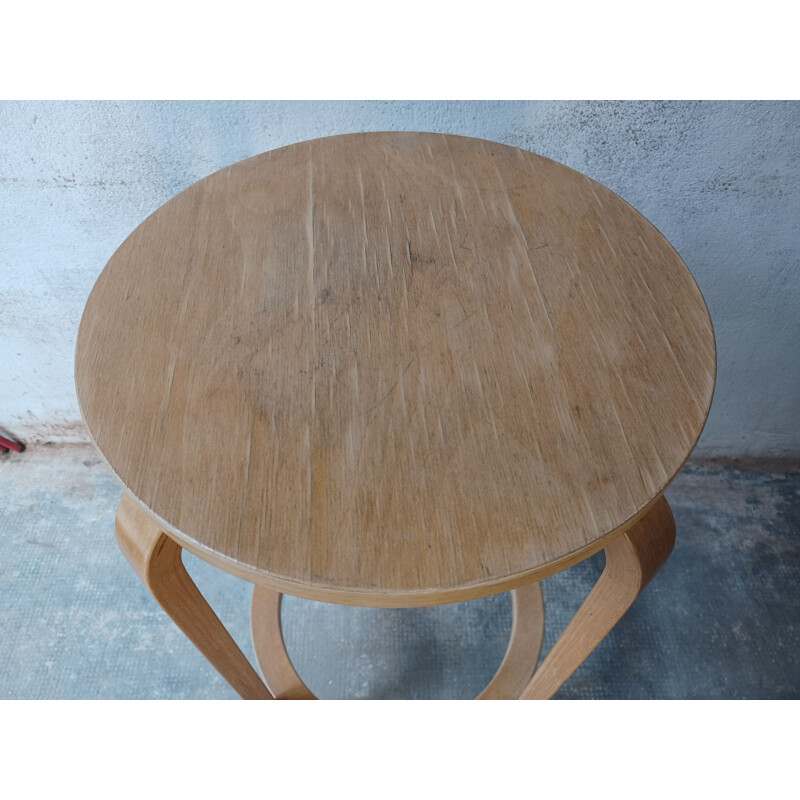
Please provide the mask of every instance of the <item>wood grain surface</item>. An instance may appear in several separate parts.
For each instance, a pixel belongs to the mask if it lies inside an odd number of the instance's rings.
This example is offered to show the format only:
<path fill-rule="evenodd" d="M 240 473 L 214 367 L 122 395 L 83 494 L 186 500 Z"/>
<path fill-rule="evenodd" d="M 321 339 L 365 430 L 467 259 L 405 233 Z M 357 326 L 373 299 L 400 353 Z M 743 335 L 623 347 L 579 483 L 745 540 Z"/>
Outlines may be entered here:
<path fill-rule="evenodd" d="M 100 451 L 127 488 L 183 546 L 224 569 L 273 589 L 315 599 L 378 606 L 428 605 L 491 594 L 552 573 L 605 546 L 659 497 L 692 450 L 708 415 L 715 379 L 715 345 L 711 322 L 700 291 L 677 253 L 652 225 L 617 195 L 573 170 L 520 149 L 470 138 L 427 133 L 366 133 L 302 142 L 237 163 L 191 186 L 150 216 L 117 250 L 94 286 L 81 322 L 76 355 L 76 383 L 83 416 Z"/>

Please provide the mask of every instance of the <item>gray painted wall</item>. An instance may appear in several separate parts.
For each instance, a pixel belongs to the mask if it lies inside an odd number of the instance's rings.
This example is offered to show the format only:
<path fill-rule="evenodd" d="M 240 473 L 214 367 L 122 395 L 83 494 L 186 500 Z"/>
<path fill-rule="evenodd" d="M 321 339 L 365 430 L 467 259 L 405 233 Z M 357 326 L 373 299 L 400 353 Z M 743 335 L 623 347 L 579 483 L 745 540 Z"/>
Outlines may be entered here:
<path fill-rule="evenodd" d="M 73 387 L 74 343 L 82 309 L 96 277 L 119 244 L 148 214 L 191 183 L 229 164 L 263 151 L 310 138 L 361 130 L 429 130 L 480 137 L 526 148 L 582 171 L 627 199 L 665 234 L 691 268 L 708 302 L 718 340 L 718 381 L 714 407 L 697 451 L 707 455 L 777 455 L 800 452 L 800 104 L 773 102 L 434 102 L 4 102 L 0 111 L 0 426 L 29 441 L 86 439 Z"/>

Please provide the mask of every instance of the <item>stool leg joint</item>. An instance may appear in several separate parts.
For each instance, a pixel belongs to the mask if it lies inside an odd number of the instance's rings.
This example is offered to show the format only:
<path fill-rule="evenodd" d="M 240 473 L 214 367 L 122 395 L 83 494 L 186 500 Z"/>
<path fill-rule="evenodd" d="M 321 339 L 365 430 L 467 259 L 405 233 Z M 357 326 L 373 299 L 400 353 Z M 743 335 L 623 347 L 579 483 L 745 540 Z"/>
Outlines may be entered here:
<path fill-rule="evenodd" d="M 191 579 L 182 562 L 180 546 L 164 532 L 161 526 L 129 495 L 125 494 L 120 502 L 115 523 L 116 538 L 121 551 L 155 599 L 183 632 L 237 692 L 245 699 L 273 699 L 269 691 Z"/>
<path fill-rule="evenodd" d="M 646 514 L 605 548 L 606 566 L 597 583 L 546 657 L 522 694 L 520 699 L 547 699 L 552 697 L 624 615 L 644 588 L 669 557 L 675 543 L 675 523 L 667 500 L 662 496 L 653 505 Z"/>

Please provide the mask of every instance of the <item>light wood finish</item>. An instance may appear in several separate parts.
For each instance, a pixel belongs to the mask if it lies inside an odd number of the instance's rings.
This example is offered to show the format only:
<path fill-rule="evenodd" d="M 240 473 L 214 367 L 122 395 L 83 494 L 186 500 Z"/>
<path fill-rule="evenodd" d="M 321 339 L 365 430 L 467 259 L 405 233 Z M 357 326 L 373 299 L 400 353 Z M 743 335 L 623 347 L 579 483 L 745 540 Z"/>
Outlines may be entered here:
<path fill-rule="evenodd" d="M 523 150 L 465 137 L 419 133 L 369 133 L 315 140 L 272 151 L 224 169 L 190 187 L 149 217 L 117 250 L 94 287 L 80 326 L 75 377 L 82 411 L 95 442 L 121 480 L 183 546 L 232 573 L 280 591 L 333 602 L 379 606 L 429 605 L 502 592 L 561 569 L 610 543 L 660 495 L 689 455 L 706 420 L 715 379 L 715 347 L 711 323 L 699 289 L 677 253 L 652 225 L 617 195 L 573 170 Z"/>
<path fill-rule="evenodd" d="M 477 698 L 484 700 L 503 700 L 518 699 L 534 672 L 540 653 L 544 630 L 544 608 L 540 584 L 536 582 L 512 591 L 512 629 L 509 643 L 504 659 L 490 683 Z M 304 700 L 317 699 L 297 673 L 286 650 L 282 632 L 281 611 L 282 594 L 264 586 L 255 586 L 251 606 L 251 626 L 254 649 L 265 682 L 276 699 L 283 700 L 295 699 Z"/>
<path fill-rule="evenodd" d="M 544 630 L 544 608 L 540 584 L 536 582 L 512 591 L 513 620 L 511 637 L 504 660 L 490 683 L 476 699 L 483 700 L 548 699 L 554 695 L 628 610 L 638 596 L 671 554 L 675 540 L 675 522 L 670 508 L 663 495 L 645 516 L 606 548 L 606 565 L 598 582 L 537 670 Z M 265 587 L 254 587 L 251 621 L 254 645 L 261 670 L 270 689 L 278 699 L 316 699 L 293 668 L 283 640 L 280 614 L 281 594 Z"/>
<path fill-rule="evenodd" d="M 547 699 L 553 696 L 623 616 L 650 580 L 669 557 L 675 543 L 675 523 L 666 499 L 661 497 L 648 514 L 605 549 L 606 566 L 599 580 L 547 656 L 522 694 L 520 699 Z"/>
<path fill-rule="evenodd" d="M 115 528 L 119 546 L 128 561 L 157 601 L 183 632 L 239 694 L 243 699 L 273 699 L 267 688 L 197 588 L 182 564 L 180 546 L 165 534 L 157 522 L 126 494 L 122 499 L 117 512 Z"/>
<path fill-rule="evenodd" d="M 310 700 L 317 699 L 304 683 L 296 671 L 287 652 L 282 632 L 281 613 L 282 594 L 264 586 L 254 586 L 251 608 L 251 629 L 254 648 L 261 672 L 268 687 L 276 699 L 281 700 L 297 699 L 302 700 Z"/>
<path fill-rule="evenodd" d="M 505 700 L 518 699 L 533 675 L 539 659 L 543 640 L 545 619 L 543 598 L 540 582 L 535 582 L 512 591 L 512 629 L 508 647 L 504 659 L 492 680 L 476 699 L 481 700 Z"/>

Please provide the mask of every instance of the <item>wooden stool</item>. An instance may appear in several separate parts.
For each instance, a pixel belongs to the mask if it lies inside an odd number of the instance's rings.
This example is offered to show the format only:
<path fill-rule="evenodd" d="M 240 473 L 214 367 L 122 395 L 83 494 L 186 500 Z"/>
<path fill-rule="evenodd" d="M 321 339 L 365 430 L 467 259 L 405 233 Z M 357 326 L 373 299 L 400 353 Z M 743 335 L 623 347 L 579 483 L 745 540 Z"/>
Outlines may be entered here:
<path fill-rule="evenodd" d="M 304 142 L 263 154 L 217 172 L 178 195 L 144 221 L 113 255 L 88 299 L 77 342 L 76 381 L 81 410 L 97 446 L 126 488 L 117 516 L 118 545 L 160 604 L 243 698 L 312 698 L 285 652 L 280 626 L 280 593 L 335 603 L 387 607 L 433 606 L 512 590 L 515 622 L 506 659 L 481 698 L 550 698 L 622 616 L 671 553 L 675 525 L 663 492 L 688 457 L 706 421 L 715 382 L 715 345 L 711 321 L 699 289 L 677 253 L 649 222 L 611 191 L 563 165 L 513 147 L 459 136 L 404 132 L 353 134 Z M 181 564 L 181 548 L 253 584 L 253 639 L 266 686 L 197 590 Z M 544 619 L 539 581 L 602 550 L 606 552 L 606 571 L 537 671 Z"/>

